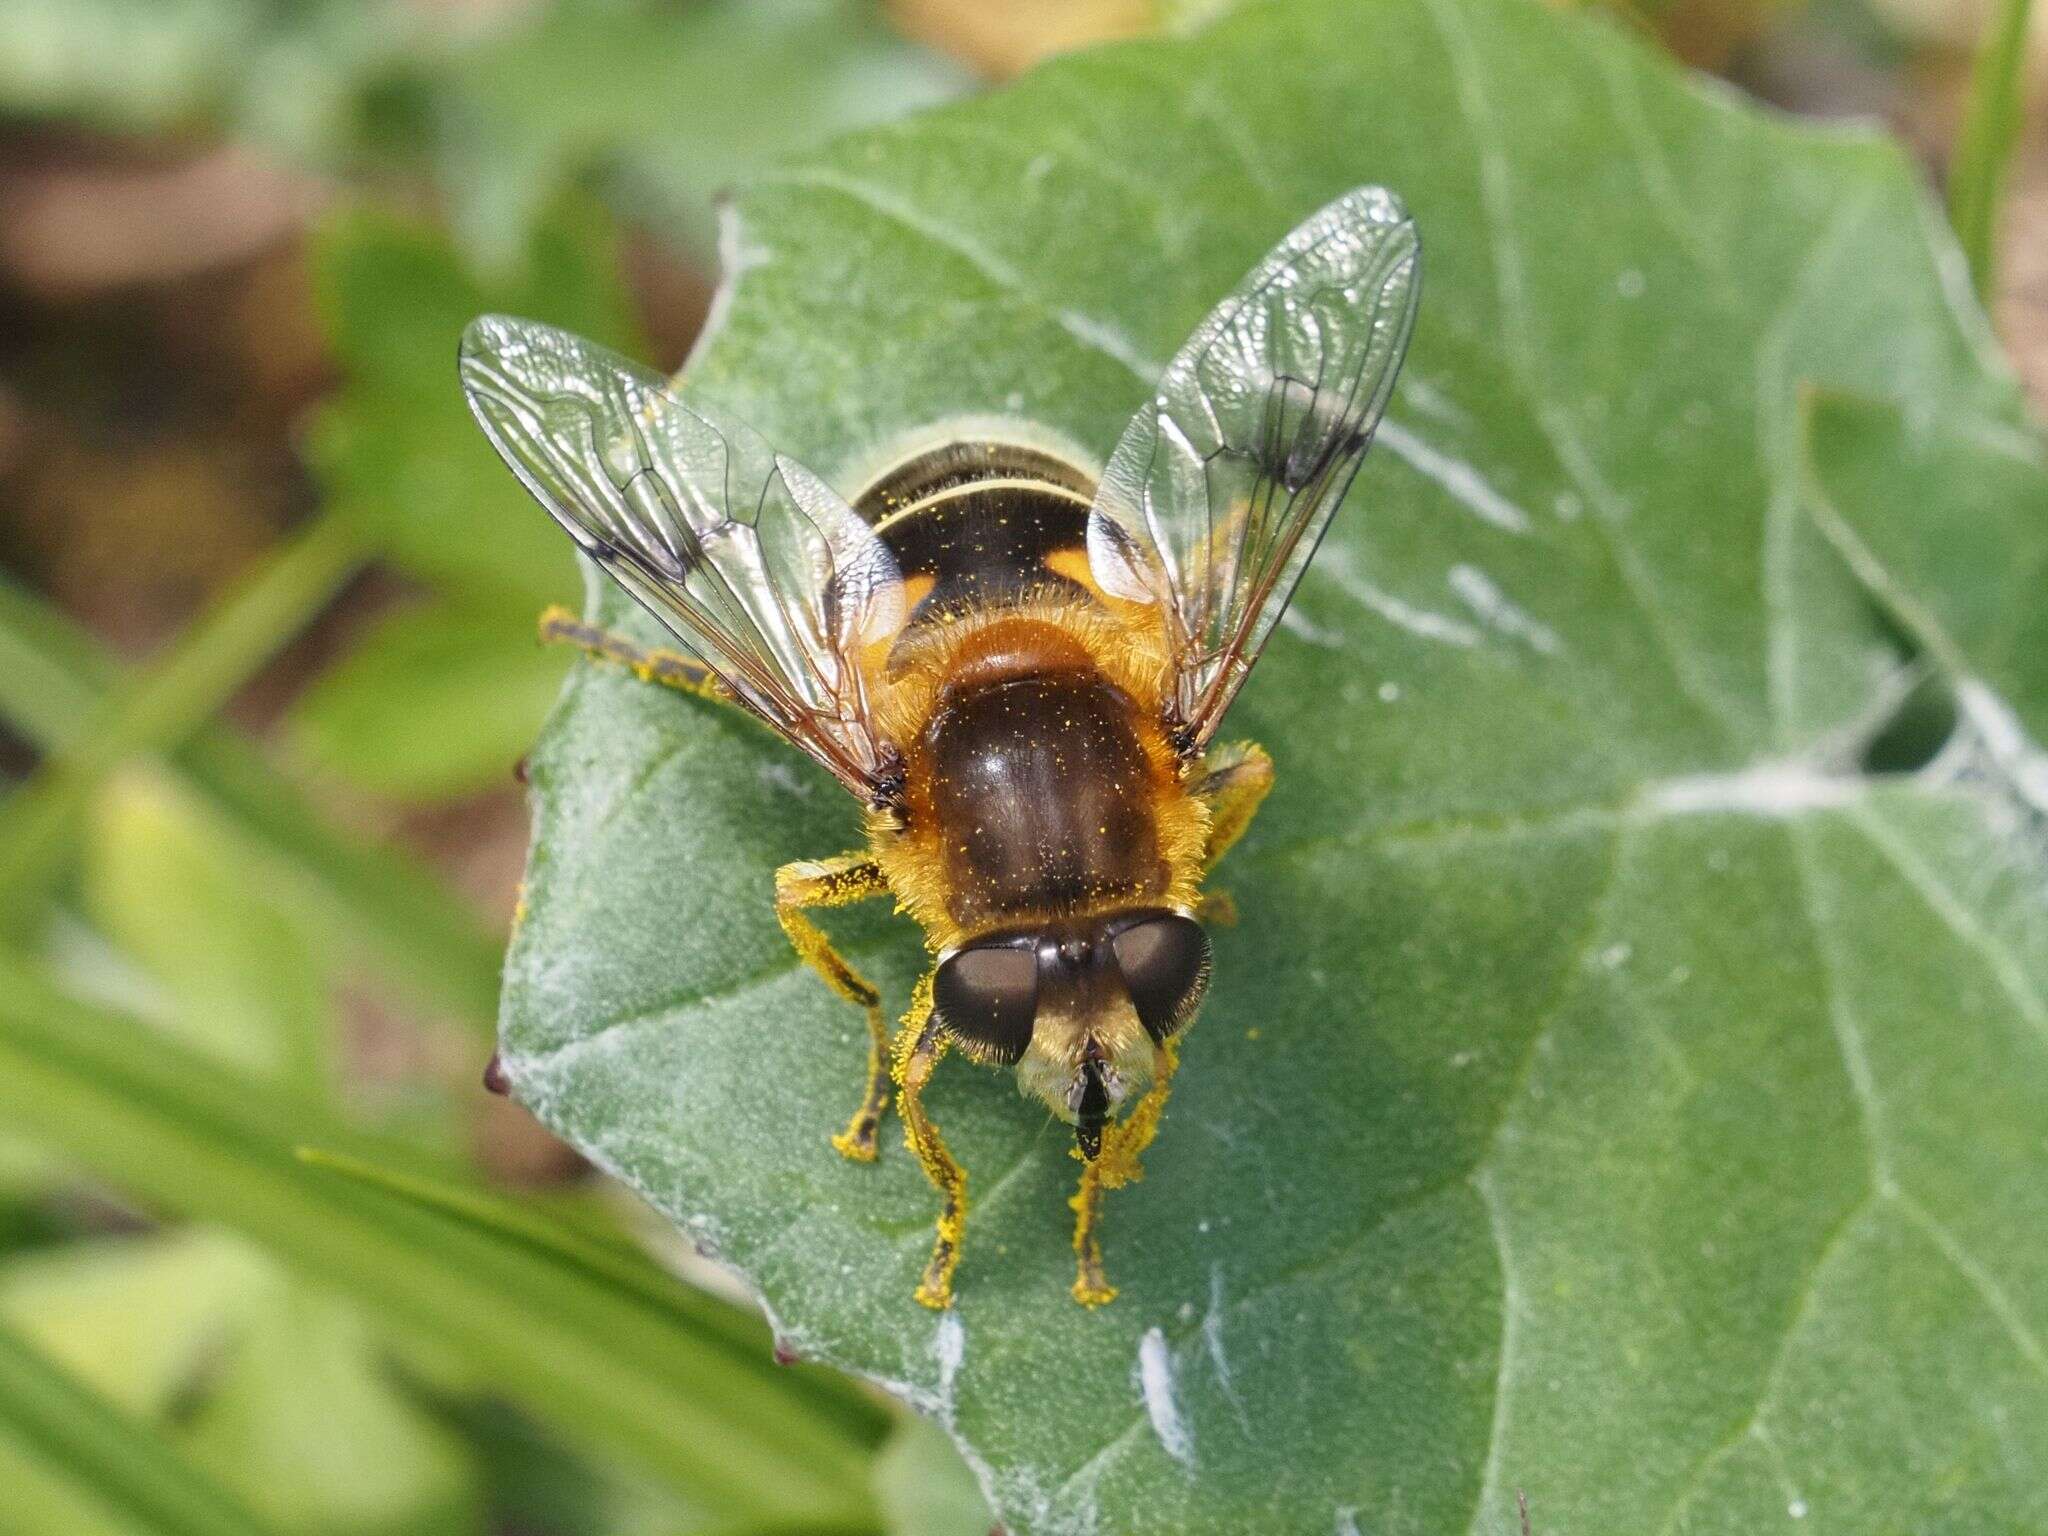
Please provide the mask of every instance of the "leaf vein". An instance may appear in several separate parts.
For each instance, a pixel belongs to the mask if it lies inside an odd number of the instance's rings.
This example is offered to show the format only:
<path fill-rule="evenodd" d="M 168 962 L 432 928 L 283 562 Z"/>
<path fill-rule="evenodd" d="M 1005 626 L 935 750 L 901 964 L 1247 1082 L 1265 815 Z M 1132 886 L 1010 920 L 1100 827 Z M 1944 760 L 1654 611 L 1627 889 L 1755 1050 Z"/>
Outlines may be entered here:
<path fill-rule="evenodd" d="M 1984 928 L 1940 878 L 1891 831 L 1873 811 L 1863 807 L 1854 815 L 1853 822 L 1865 839 L 1890 863 L 1925 906 L 1964 944 L 1979 954 L 2026 1022 L 2048 1040 L 2048 1005 L 2032 987 L 2026 969 L 1997 937 Z"/>
<path fill-rule="evenodd" d="M 1894 1203 L 1923 1231 L 1947 1261 L 1975 1290 L 1986 1307 L 2010 1337 L 2021 1357 L 2039 1374 L 2048 1380 L 2048 1351 L 2023 1318 L 2016 1304 L 1984 1265 L 1974 1257 L 1956 1236 L 1911 1196 L 1902 1191 L 1894 1194 Z"/>
<path fill-rule="evenodd" d="M 1502 141 L 1493 122 L 1472 40 L 1449 0 L 1427 0 L 1424 9 L 1441 38 L 1478 170 L 1480 211 L 1489 234 L 1508 362 L 1523 395 L 1536 404 L 1530 413 L 1554 455 L 1595 513 L 1591 526 L 1599 532 L 1622 588 L 1635 606 L 1678 691 L 1725 743 L 1734 739 L 1733 721 L 1690 667 L 1654 595 L 1651 578 L 1617 527 L 1623 512 L 1616 496 L 1558 410 L 1542 403 L 1546 397 L 1536 373 L 1534 340 L 1508 200 L 1506 165 L 1496 145 Z"/>
<path fill-rule="evenodd" d="M 1163 366 L 1151 361 L 1118 326 L 1099 317 L 1060 307 L 1033 290 L 1018 271 L 999 256 L 879 187 L 837 173 L 811 169 L 768 178 L 780 184 L 834 193 L 860 205 L 871 214 L 908 231 L 953 254 L 995 290 L 1029 307 L 1086 349 L 1110 360 L 1149 389 L 1156 385 Z"/>
<path fill-rule="evenodd" d="M 1843 1210 L 1823 1239 L 1797 1292 L 1799 1299 L 1788 1319 L 1760 1383 L 1755 1401 L 1739 1422 L 1701 1457 L 1680 1484 L 1670 1512 L 1658 1528 L 1657 1536 L 1670 1536 L 1713 1472 L 1744 1440 L 1757 1433 L 1765 1410 L 1773 1399 L 1791 1351 L 1792 1342 L 1815 1304 L 1825 1270 L 1846 1242 L 1857 1221 L 1874 1209 L 1880 1195 L 1871 1185 Z"/>

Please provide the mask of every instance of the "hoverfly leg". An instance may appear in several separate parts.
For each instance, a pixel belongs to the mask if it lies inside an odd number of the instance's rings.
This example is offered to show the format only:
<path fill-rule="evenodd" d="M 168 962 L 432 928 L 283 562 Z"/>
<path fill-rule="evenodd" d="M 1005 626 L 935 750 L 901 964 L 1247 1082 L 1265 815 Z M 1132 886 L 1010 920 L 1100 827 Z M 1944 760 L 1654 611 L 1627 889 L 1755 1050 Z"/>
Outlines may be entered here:
<path fill-rule="evenodd" d="M 920 1304 L 941 1311 L 952 1303 L 952 1278 L 959 1260 L 966 1213 L 966 1173 L 950 1155 L 939 1132 L 924 1110 L 921 1095 L 949 1042 L 933 1012 L 933 973 L 928 973 L 919 982 L 895 1042 L 894 1077 L 908 1144 L 942 1199 L 933 1250 L 914 1297 Z"/>
<path fill-rule="evenodd" d="M 832 1145 L 843 1155 L 855 1161 L 873 1161 L 877 1154 L 877 1129 L 889 1103 L 889 1036 L 878 990 L 839 954 L 828 937 L 802 910 L 844 906 L 887 894 L 890 888 L 879 866 L 865 853 L 849 853 L 829 860 L 796 862 L 780 867 L 775 878 L 776 915 L 796 954 L 825 980 L 834 993 L 865 1010 L 870 1037 L 865 1091 L 860 1105 L 843 1131 L 833 1136 Z"/>
<path fill-rule="evenodd" d="M 1250 825 L 1274 781 L 1274 768 L 1270 756 L 1256 743 L 1242 742 L 1212 748 L 1204 759 L 1192 793 L 1209 807 L 1210 829 L 1204 857 L 1204 872 L 1210 871 Z"/>
<path fill-rule="evenodd" d="M 622 665 L 641 679 L 715 702 L 736 703 L 705 665 L 677 651 L 644 647 L 612 631 L 584 621 L 560 605 L 551 605 L 540 615 L 538 636 L 544 644 L 564 644 L 576 647 L 594 659 Z"/>
<path fill-rule="evenodd" d="M 1100 1224 L 1104 1192 L 1138 1181 L 1144 1176 L 1140 1160 L 1156 1135 L 1167 1102 L 1178 1061 L 1178 1041 L 1169 1038 L 1161 1047 L 1153 1084 L 1125 1119 L 1104 1129 L 1100 1154 L 1085 1163 L 1079 1188 L 1069 1203 L 1077 1215 L 1073 1244 L 1077 1259 L 1077 1277 L 1071 1290 L 1075 1300 L 1089 1309 L 1103 1305 L 1119 1294 L 1106 1278 L 1100 1247 Z"/>

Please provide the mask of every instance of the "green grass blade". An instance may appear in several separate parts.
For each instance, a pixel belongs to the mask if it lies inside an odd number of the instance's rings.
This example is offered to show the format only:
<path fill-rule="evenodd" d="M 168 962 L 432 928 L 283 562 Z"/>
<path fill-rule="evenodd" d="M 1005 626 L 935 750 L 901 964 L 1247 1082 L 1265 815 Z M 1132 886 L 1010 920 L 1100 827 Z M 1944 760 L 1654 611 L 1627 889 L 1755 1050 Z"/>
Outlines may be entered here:
<path fill-rule="evenodd" d="M 265 1536 L 266 1528 L 228 1493 L 187 1462 L 148 1427 L 128 1416 L 54 1364 L 4 1324 L 0 1324 L 0 1426 L 17 1438 L 38 1463 L 59 1474 L 152 1536 Z"/>
<path fill-rule="evenodd" d="M 312 930 L 332 934 L 344 948 L 362 954 L 417 1002 L 454 1013 L 482 1034 L 494 1029 L 501 940 L 429 871 L 400 852 L 338 830 L 230 728 L 212 723 L 168 758 L 187 786 L 212 803 L 246 851 L 259 858 Z M 91 636 L 21 587 L 0 576 L 0 714 L 47 756 L 75 750 L 120 684 L 121 668 Z"/>
<path fill-rule="evenodd" d="M 681 1283 L 635 1247 L 484 1190 L 465 1186 L 321 1147 L 301 1146 L 295 1150 L 301 1163 L 379 1188 L 506 1241 L 526 1246 L 663 1312 L 675 1313 L 684 1323 L 758 1360 L 773 1344 L 761 1320 L 724 1301 Z M 850 1430 L 864 1440 L 877 1433 L 884 1421 L 871 1398 L 836 1373 L 800 1369 L 788 1378 L 846 1421 Z"/>
<path fill-rule="evenodd" d="M 766 1348 L 744 1359 L 725 1337 L 522 1243 L 365 1181 L 320 1174 L 299 1164 L 295 1148 L 308 1135 L 364 1163 L 404 1165 L 407 1155 L 331 1122 L 320 1110 L 210 1065 L 129 1022 L 59 995 L 17 958 L 0 957 L 0 1120 L 64 1152 L 147 1205 L 233 1226 L 327 1285 L 359 1297 L 386 1319 L 458 1355 L 512 1399 L 603 1453 L 631 1459 L 721 1517 L 867 1518 L 873 1509 L 865 1471 L 882 1413 L 864 1435 L 792 1374 L 772 1366 Z"/>
<path fill-rule="evenodd" d="M 115 661 L 80 627 L 0 571 L 0 716 L 46 756 L 71 747 L 94 717 L 120 670 Z"/>
<path fill-rule="evenodd" d="M 352 520 L 329 515 L 296 534 L 263 561 L 259 570 L 193 624 L 130 688 L 106 701 L 95 720 L 68 748 L 54 756 L 0 808 L 0 924 L 18 925 L 35 910 L 63 862 L 81 810 L 107 774 L 136 753 L 166 749 L 186 739 L 318 611 L 365 558 L 366 542 Z"/>
<path fill-rule="evenodd" d="M 2006 173 L 2022 119 L 2021 80 L 2031 0 L 1999 0 L 1999 8 L 1988 30 L 1974 69 L 1964 125 L 1950 167 L 1947 197 L 1951 218 L 1967 257 L 1975 290 L 1981 302 L 1989 303 L 1995 279 L 1997 233 Z"/>

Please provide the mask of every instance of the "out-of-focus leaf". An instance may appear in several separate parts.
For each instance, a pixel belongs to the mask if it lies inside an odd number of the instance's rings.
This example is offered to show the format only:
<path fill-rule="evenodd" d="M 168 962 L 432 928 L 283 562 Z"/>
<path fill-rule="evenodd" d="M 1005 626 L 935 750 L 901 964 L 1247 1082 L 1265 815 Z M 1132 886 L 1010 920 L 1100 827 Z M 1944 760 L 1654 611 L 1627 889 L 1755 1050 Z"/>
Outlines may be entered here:
<path fill-rule="evenodd" d="M 312 1092 L 326 1085 L 333 1010 L 318 958 L 299 923 L 284 915 L 262 875 L 206 811 L 160 772 L 144 766 L 118 775 L 99 798 L 88 820 L 82 886 L 86 904 L 97 925 L 166 988 L 172 1002 L 172 1022 L 183 1039 L 258 1075 L 289 1075 Z"/>
<path fill-rule="evenodd" d="M 172 642 L 163 656 L 137 672 L 119 691 L 106 695 L 92 717 L 0 805 L 0 929 L 29 921 L 69 858 L 81 813 L 109 774 L 129 759 L 179 747 L 317 613 L 365 558 L 364 534 L 348 518 L 327 513 L 268 552 L 248 575 Z"/>
<path fill-rule="evenodd" d="M 201 118 L 220 105 L 229 71 L 245 61 L 250 29 L 264 8 L 253 0 L 79 0 L 63 5 L 38 4 L 35 0 L 8 0 L 0 6 L 0 100 L 11 113 L 62 116 L 130 130 L 166 129 Z"/>
<path fill-rule="evenodd" d="M 1161 28 L 1167 32 L 1179 34 L 1192 33 L 1214 22 L 1238 4 L 1241 0 L 1157 0 L 1155 9 Z"/>
<path fill-rule="evenodd" d="M 535 616 L 516 605 L 477 607 L 446 603 L 398 610 L 377 623 L 348 655 L 322 673 L 295 704 L 289 723 L 294 751 L 311 769 L 335 773 L 372 792 L 415 801 L 441 799 L 502 785 L 530 745 L 559 689 L 569 661 L 564 651 L 543 649 L 535 639 Z"/>
<path fill-rule="evenodd" d="M 2023 123 L 2028 34 L 2032 0 L 1997 0 L 1987 21 L 1972 80 L 1966 114 L 1949 169 L 1949 206 L 1980 300 L 1991 302 L 2005 188 L 2009 164 Z"/>
<path fill-rule="evenodd" d="M 7 1490 L 7 1499 L 0 1502 L 0 1536 L 45 1536 L 51 1532 L 63 1532 L 65 1536 L 156 1536 L 109 1509 L 72 1481 L 59 1476 L 22 1442 L 0 1432 L 0 1488 Z"/>
<path fill-rule="evenodd" d="M 1383 182 L 1407 199 L 1426 250 L 1422 318 L 1386 430 L 1227 727 L 1273 749 L 1278 788 L 1222 874 L 1243 921 L 1215 933 L 1215 978 L 1143 1183 L 1110 1199 L 1104 1242 L 1120 1298 L 1092 1314 L 1070 1301 L 1072 1144 L 999 1075 L 947 1064 L 931 1104 L 971 1183 L 957 1310 L 936 1318 L 912 1302 L 936 1201 L 910 1157 L 851 1166 L 825 1143 L 858 1093 L 860 1020 L 791 956 L 768 903 L 774 866 L 853 844 L 859 807 L 739 718 L 601 666 L 579 667 L 530 767 L 539 810 L 525 919 L 510 954 L 502 1053 L 521 1099 L 753 1280 L 799 1350 L 895 1385 L 960 1440 L 1013 1536 L 1512 1532 L 1519 1485 L 1541 1531 L 1941 1530 L 1978 1536 L 2048 1524 L 2048 1004 L 2048 855 L 1995 786 L 1859 770 L 1909 659 L 1886 617 L 1802 509 L 1801 381 L 1883 394 L 1959 433 L 2012 430 L 2022 411 L 1918 170 L 1876 136 L 1799 127 L 1696 84 L 1614 29 L 1513 0 L 1295 0 L 1244 7 L 1186 41 L 1127 44 L 1055 62 L 1001 93 L 850 140 L 785 167 L 741 200 L 735 235 L 749 258 L 688 381 L 845 489 L 900 434 L 966 411 L 1022 414 L 1104 455 L 1192 326 L 1289 227 L 1348 187 Z M 925 958 L 914 933 L 875 914 L 838 927 L 859 966 L 901 1001 Z M 1900 470 L 1885 505 L 1915 516 L 1931 489 Z M 650 633 L 610 591 L 595 615 Z"/>
<path fill-rule="evenodd" d="M 317 1536 L 462 1536 L 480 1530 L 481 1495 L 476 1467 L 455 1435 L 398 1394 L 365 1322 L 356 1311 L 299 1282 L 274 1284 L 234 1337 L 228 1361 L 179 1429 L 179 1441 L 189 1455 L 280 1531 Z"/>
<path fill-rule="evenodd" d="M 886 23 L 875 0 L 690 0 L 547 0 L 519 7 L 449 7 L 385 0 L 0 0 L 0 110 L 142 133 L 211 129 L 299 163 L 324 167 L 437 169 L 471 252 L 492 267 L 514 266 L 547 201 L 584 171 L 610 171 L 618 198 L 709 255 L 712 198 L 740 172 L 794 146 L 960 93 L 972 82 L 961 66 L 909 43 Z"/>
<path fill-rule="evenodd" d="M 519 277 L 489 287 L 472 277 L 446 235 L 426 224 L 367 208 L 346 209 L 321 230 L 315 252 L 322 312 L 345 381 L 314 419 L 309 445 L 317 474 L 333 504 L 375 534 L 382 553 L 402 569 L 446 592 L 536 618 L 543 607 L 579 590 L 570 547 L 556 530 L 524 515 L 451 382 L 461 330 L 481 311 L 503 310 L 549 320 L 618 344 L 630 344 L 633 329 L 616 269 L 616 248 L 609 221 L 595 204 L 571 199 L 557 204 L 536 228 Z"/>
<path fill-rule="evenodd" d="M 274 1277 L 273 1266 L 242 1240 L 210 1228 L 185 1228 L 173 1232 L 84 1240 L 13 1260 L 0 1269 L 0 1316 L 42 1350 L 124 1411 L 146 1419 L 158 1419 L 195 1386 L 208 1367 L 218 1359 L 251 1309 L 251 1298 Z"/>
<path fill-rule="evenodd" d="M 531 1202 L 518 1202 L 317 1146 L 300 1146 L 296 1154 L 302 1163 L 381 1189 L 496 1238 L 529 1247 L 661 1309 L 686 1315 L 691 1326 L 723 1339 L 741 1351 L 756 1352 L 762 1343 L 760 1322 L 723 1301 L 684 1285 L 614 1235 L 596 1233 L 538 1213 Z M 864 1402 L 851 1387 L 834 1394 L 834 1378 L 822 1375 L 813 1383 L 827 1395 L 837 1395 L 850 1427 L 857 1431 L 872 1419 Z"/>
<path fill-rule="evenodd" d="M 310 1104 L 216 1068 L 150 1032 L 57 995 L 18 962 L 0 956 L 0 1114 L 145 1203 L 234 1226 L 319 1282 L 371 1305 L 384 1321 L 458 1357 L 514 1399 L 576 1438 L 667 1479 L 708 1511 L 861 1517 L 868 1509 L 864 1457 L 881 1421 L 853 1422 L 840 1385 L 769 1364 L 765 1342 L 741 1350 L 726 1331 L 700 1327 L 683 1308 L 663 1308 L 543 1252 L 366 1183 L 305 1169 L 293 1149 L 305 1136 L 364 1161 L 405 1166 L 407 1154 L 352 1134 Z"/>
<path fill-rule="evenodd" d="M 223 130 L 306 160 L 332 161 L 356 146 L 363 94 L 402 69 L 416 69 L 423 52 L 454 41 L 449 29 L 433 25 L 433 8 L 391 0 L 0 0 L 0 109 L 15 115 L 58 118 L 118 131 L 163 133 L 196 128 Z"/>
<path fill-rule="evenodd" d="M 712 249 L 712 199 L 745 171 L 782 153 L 857 124 L 873 123 L 960 93 L 970 82 L 962 68 L 908 43 L 885 23 L 874 0 L 699 0 L 679 6 L 632 0 L 567 0 L 535 9 L 528 25 L 485 42 L 449 68 L 440 94 L 444 179 L 469 246 L 491 266 L 514 260 L 547 197 L 578 171 L 600 166 L 615 173 L 626 202 L 707 257 Z"/>
<path fill-rule="evenodd" d="M 189 1227 L 164 1233 L 87 1241 L 14 1261 L 0 1269 L 0 1317 L 116 1406 L 157 1428 L 279 1530 L 371 1536 L 472 1530 L 476 1523 L 475 1471 L 447 1431 L 399 1396 L 381 1366 L 377 1345 L 348 1311 L 289 1274 L 243 1239 L 211 1228 Z"/>
<path fill-rule="evenodd" d="M 262 1536 L 267 1528 L 223 1489 L 206 1478 L 145 1427 L 62 1371 L 5 1326 L 0 1324 L 0 1435 L 27 1449 L 36 1468 L 60 1472 L 119 1524 L 151 1536 Z M 11 1517 L 0 1498 L 0 1530 Z M 53 1501 L 37 1499 L 49 1513 Z"/>
<path fill-rule="evenodd" d="M 278 897 L 299 912 L 306 933 L 332 937 L 338 958 L 371 958 L 377 974 L 427 1002 L 483 1027 L 495 1016 L 500 942 L 460 900 L 402 852 L 334 826 L 228 728 L 206 725 L 168 759 L 169 769 L 218 813 L 222 831 L 268 874 Z M 0 714 L 44 752 L 65 752 L 88 728 L 120 673 L 111 657 L 88 635 L 25 590 L 0 577 Z"/>
<path fill-rule="evenodd" d="M 922 1417 L 905 1417 L 877 1458 L 874 1471 L 876 1490 L 890 1536 L 987 1536 L 996 1523 L 969 1469 L 942 1430 Z"/>
<path fill-rule="evenodd" d="M 483 1460 L 485 1481 L 495 1519 L 503 1526 L 528 1528 L 554 1536 L 709 1536 L 702 1513 L 684 1506 L 673 1491 L 632 1469 L 590 1458 L 549 1435 L 528 1416 L 509 1409 L 501 1400 L 469 1396 L 443 1401 L 441 1409 Z M 870 1523 L 861 1536 L 886 1536 Z"/>

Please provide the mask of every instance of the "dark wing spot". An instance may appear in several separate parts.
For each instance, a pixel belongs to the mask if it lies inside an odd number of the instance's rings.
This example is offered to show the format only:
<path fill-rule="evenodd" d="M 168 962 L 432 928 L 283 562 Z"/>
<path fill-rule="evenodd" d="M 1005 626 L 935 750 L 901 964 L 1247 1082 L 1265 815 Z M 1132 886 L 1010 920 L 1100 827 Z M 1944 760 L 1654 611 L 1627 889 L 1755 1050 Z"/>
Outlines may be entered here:
<path fill-rule="evenodd" d="M 1315 387 L 1292 377 L 1281 377 L 1269 398 L 1261 469 L 1289 492 L 1297 492 L 1315 483 L 1337 461 L 1363 447 L 1364 435 L 1357 422 L 1346 420 L 1345 399 L 1325 398 Z"/>

